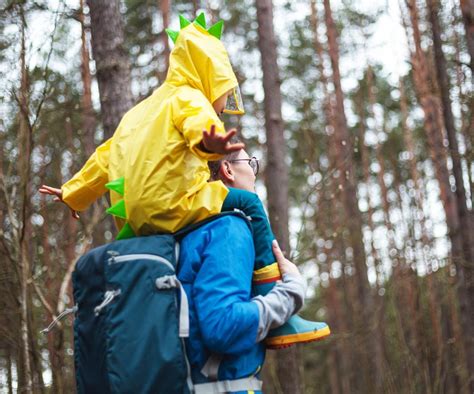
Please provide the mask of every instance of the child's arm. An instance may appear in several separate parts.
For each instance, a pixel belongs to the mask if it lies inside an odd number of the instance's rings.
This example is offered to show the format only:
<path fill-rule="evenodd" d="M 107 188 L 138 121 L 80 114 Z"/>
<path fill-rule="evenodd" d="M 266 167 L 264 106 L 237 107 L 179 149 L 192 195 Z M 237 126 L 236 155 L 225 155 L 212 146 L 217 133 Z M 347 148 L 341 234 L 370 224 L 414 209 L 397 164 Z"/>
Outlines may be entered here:
<path fill-rule="evenodd" d="M 191 151 L 198 156 L 208 161 L 221 159 L 223 154 L 227 153 L 230 146 L 230 151 L 243 149 L 241 145 L 234 147 L 228 140 L 236 133 L 233 131 L 226 133 L 224 125 L 217 115 L 211 104 L 201 92 L 193 90 L 184 92 L 176 98 L 173 104 L 173 121 L 176 127 L 182 134 Z M 202 138 L 206 138 L 209 143 L 208 147 Z"/>
<path fill-rule="evenodd" d="M 85 210 L 89 205 L 104 194 L 107 190 L 104 185 L 109 181 L 108 174 L 109 154 L 112 138 L 99 146 L 87 161 L 81 170 L 77 173 L 59 189 L 52 188 L 48 186 L 42 186 L 39 191 L 44 194 L 56 195 L 55 201 L 60 201 L 65 203 L 73 212 Z"/>

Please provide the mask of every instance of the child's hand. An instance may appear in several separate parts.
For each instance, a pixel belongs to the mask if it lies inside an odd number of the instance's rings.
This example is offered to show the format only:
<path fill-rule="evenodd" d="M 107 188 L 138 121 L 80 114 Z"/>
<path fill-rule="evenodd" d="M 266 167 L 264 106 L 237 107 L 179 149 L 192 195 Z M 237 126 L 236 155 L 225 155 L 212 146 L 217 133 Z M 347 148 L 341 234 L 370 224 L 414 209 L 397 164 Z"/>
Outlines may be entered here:
<path fill-rule="evenodd" d="M 274 255 L 276 258 L 282 276 L 286 274 L 302 279 L 301 273 L 299 271 L 296 265 L 287 259 L 285 257 L 279 246 L 277 241 L 273 239 L 272 243 L 272 247 Z"/>
<path fill-rule="evenodd" d="M 245 144 L 241 143 L 237 143 L 233 144 L 229 142 L 232 137 L 237 133 L 237 129 L 232 129 L 224 135 L 215 133 L 215 125 L 212 125 L 209 132 L 207 130 L 203 130 L 203 138 L 201 143 L 205 151 L 213 153 L 224 154 L 228 154 L 232 152 L 238 151 L 245 148 Z"/>
<path fill-rule="evenodd" d="M 57 202 L 63 202 L 66 206 L 67 204 L 63 201 L 62 196 L 62 190 L 60 189 L 51 187 L 46 185 L 42 185 L 39 190 L 40 193 L 55 196 L 54 201 Z M 72 217 L 77 220 L 79 219 L 79 215 L 76 211 L 69 207 L 72 213 Z"/>

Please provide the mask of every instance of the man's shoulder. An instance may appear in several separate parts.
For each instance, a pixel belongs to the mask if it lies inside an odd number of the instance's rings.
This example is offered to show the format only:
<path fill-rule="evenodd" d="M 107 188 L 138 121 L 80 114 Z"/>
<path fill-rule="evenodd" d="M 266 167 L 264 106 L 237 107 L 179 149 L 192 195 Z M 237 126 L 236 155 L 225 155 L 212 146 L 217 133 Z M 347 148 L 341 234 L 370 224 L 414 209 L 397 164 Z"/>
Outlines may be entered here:
<path fill-rule="evenodd" d="M 251 229 L 247 219 L 240 216 L 232 215 L 218 215 L 220 216 L 195 228 L 180 239 L 181 261 L 181 275 L 188 270 L 182 268 L 195 263 L 199 265 L 208 258 L 213 259 L 233 260 L 238 259 L 242 261 L 249 261 L 252 265 L 255 257 L 254 246 Z"/>
<path fill-rule="evenodd" d="M 251 228 L 249 220 L 242 214 L 236 213 L 223 213 L 210 218 L 203 223 L 199 223 L 193 228 L 187 232 L 183 239 L 196 238 L 208 238 L 209 234 L 214 234 L 213 238 L 220 238 L 224 239 L 235 238 L 244 238 L 251 237 Z"/>

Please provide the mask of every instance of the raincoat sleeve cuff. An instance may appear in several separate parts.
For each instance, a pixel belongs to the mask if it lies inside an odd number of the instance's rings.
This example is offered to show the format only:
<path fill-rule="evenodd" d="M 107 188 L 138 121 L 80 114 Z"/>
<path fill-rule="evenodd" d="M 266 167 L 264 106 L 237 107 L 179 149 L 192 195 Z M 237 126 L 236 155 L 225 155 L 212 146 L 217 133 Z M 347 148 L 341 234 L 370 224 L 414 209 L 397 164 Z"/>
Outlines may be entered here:
<path fill-rule="evenodd" d="M 109 151 L 112 139 L 110 139 L 98 147 L 94 153 L 88 160 L 80 171 L 74 175 L 72 179 L 65 183 L 61 188 L 63 195 L 63 201 L 71 208 L 77 211 L 85 210 L 92 203 L 106 192 L 105 184 L 109 181 L 108 172 Z"/>

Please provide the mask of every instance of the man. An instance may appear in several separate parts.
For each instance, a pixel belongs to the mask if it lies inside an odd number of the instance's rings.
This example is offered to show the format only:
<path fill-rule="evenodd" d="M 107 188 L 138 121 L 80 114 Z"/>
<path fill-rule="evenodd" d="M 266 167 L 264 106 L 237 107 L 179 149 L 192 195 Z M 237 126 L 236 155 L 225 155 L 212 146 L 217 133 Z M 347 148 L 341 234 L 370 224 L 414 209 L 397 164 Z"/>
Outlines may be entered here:
<path fill-rule="evenodd" d="M 181 242 L 180 268 L 178 276 L 188 296 L 190 313 L 190 334 L 186 346 L 196 393 L 260 391 L 261 383 L 257 377 L 264 361 L 265 347 L 263 340 L 270 329 L 280 326 L 303 306 L 305 287 L 304 281 L 296 266 L 285 258 L 275 241 L 273 250 L 282 273 L 283 282 L 279 283 L 265 296 L 252 297 L 251 290 L 255 254 L 250 225 L 238 216 L 228 215 L 210 222 L 187 235 Z M 250 157 L 243 149 L 221 161 L 210 164 L 213 177 L 221 180 L 228 186 L 243 189 L 254 192 L 258 162 Z"/>

